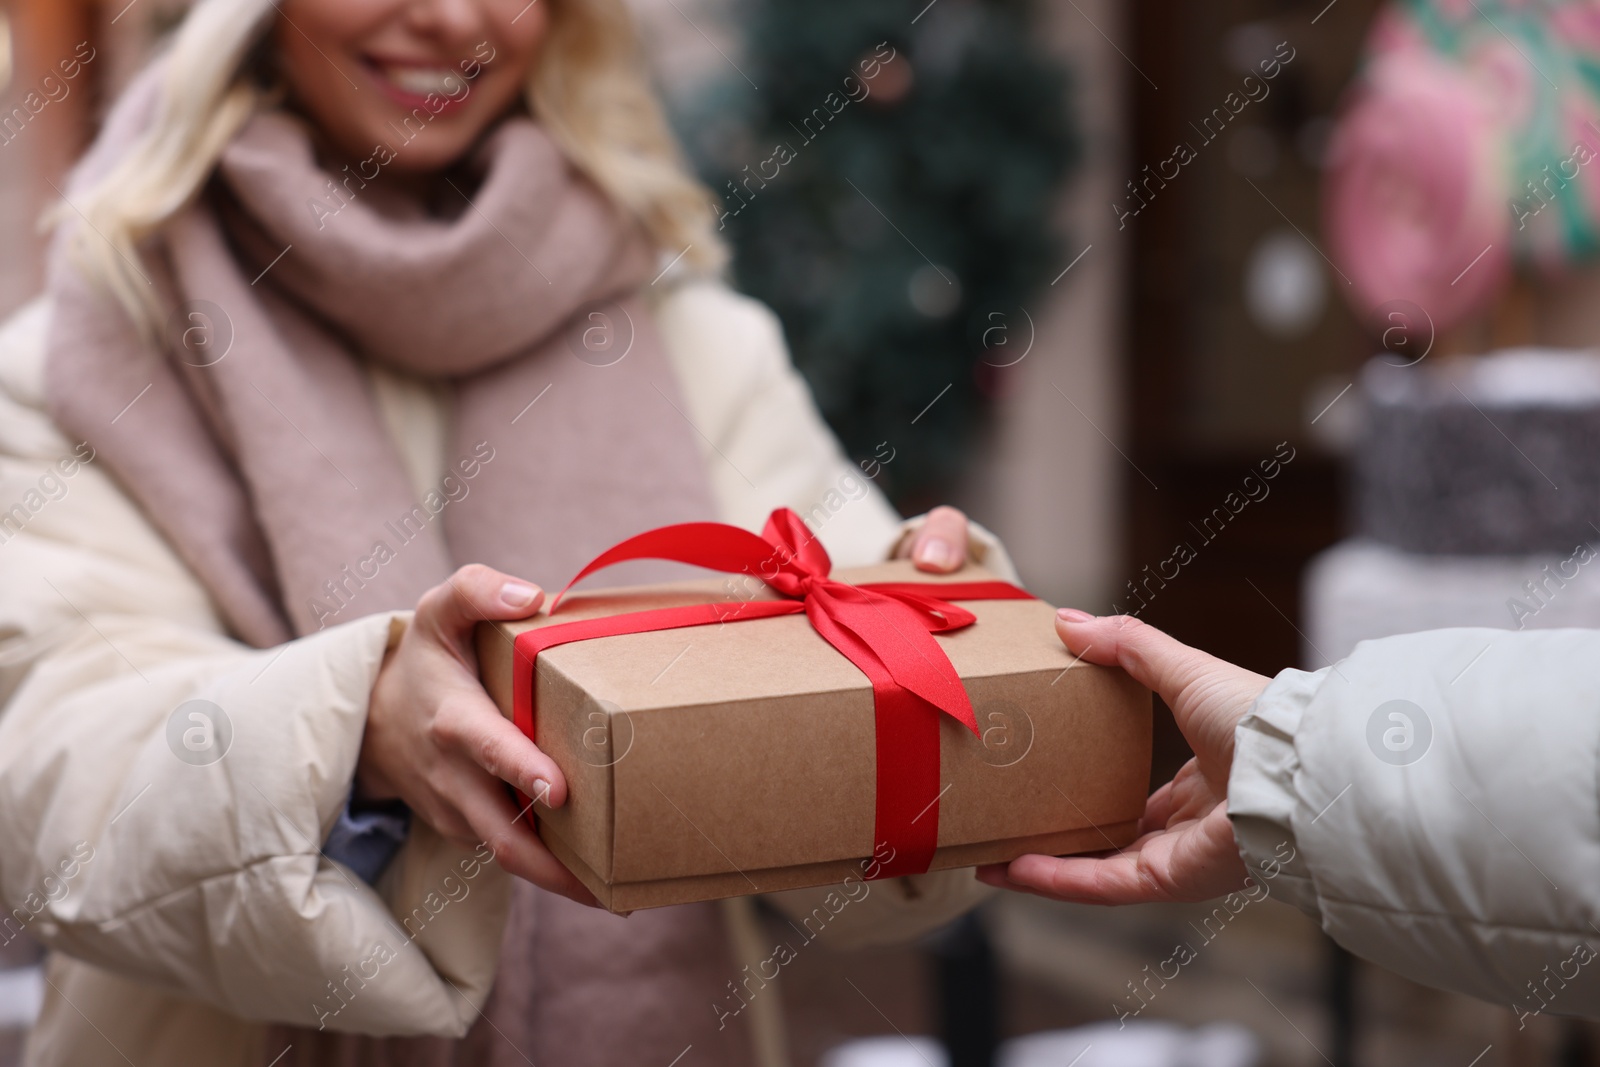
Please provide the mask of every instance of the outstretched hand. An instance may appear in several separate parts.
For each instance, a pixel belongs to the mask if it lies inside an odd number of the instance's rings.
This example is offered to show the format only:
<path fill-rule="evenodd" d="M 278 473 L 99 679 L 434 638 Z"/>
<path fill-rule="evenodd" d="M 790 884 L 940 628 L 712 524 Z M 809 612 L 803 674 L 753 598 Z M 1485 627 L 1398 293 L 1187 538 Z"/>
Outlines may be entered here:
<path fill-rule="evenodd" d="M 357 795 L 364 799 L 401 799 L 442 836 L 466 845 L 487 841 L 502 868 L 547 890 L 593 906 L 596 898 L 545 848 L 504 786 L 509 783 L 547 807 L 559 807 L 566 800 L 566 782 L 555 763 L 498 711 L 478 681 L 472 634 L 477 621 L 525 618 L 538 610 L 544 595 L 538 587 L 476 563 L 464 567 L 422 596 L 403 638 L 386 657 L 375 682 L 356 773 Z"/>
<path fill-rule="evenodd" d="M 1136 619 L 1124 616 L 1098 618 L 1070 608 L 1061 610 L 1055 623 L 1058 634 L 1070 652 L 1091 663 L 1120 666 L 1138 681 L 1160 694 L 1196 755 L 1149 798 L 1140 825 L 1141 836 L 1130 846 L 1113 854 L 1060 858 L 1027 854 L 1008 864 L 980 868 L 978 878 L 989 884 L 1072 902 L 1106 904 L 1206 900 L 1243 888 L 1247 872 L 1236 847 L 1225 807 L 1235 727 L 1270 680 L 1183 644 Z"/>

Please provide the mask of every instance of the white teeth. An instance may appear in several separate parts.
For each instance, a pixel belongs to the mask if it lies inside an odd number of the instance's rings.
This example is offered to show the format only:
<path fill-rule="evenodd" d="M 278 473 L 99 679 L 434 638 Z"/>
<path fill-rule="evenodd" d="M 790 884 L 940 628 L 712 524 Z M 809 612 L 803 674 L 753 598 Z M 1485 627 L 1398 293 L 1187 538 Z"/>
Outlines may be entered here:
<path fill-rule="evenodd" d="M 430 69 L 411 67 L 387 67 L 383 71 L 384 76 L 403 91 L 419 95 L 434 93 L 444 95 L 459 91 L 461 79 L 454 71 L 447 69 Z"/>

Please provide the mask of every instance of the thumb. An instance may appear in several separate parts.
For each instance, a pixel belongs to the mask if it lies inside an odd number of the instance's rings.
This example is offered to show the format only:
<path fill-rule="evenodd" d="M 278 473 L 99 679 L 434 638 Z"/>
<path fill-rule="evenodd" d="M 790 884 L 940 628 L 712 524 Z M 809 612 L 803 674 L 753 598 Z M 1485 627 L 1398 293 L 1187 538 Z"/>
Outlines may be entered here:
<path fill-rule="evenodd" d="M 1231 761 L 1233 727 L 1266 685 L 1269 679 L 1184 644 L 1131 616 L 1096 617 L 1074 609 L 1063 609 L 1057 614 L 1056 632 L 1071 653 L 1091 663 L 1119 666 L 1137 681 L 1158 693 L 1171 709 L 1178 726 L 1204 763 Z"/>
<path fill-rule="evenodd" d="M 1068 650 L 1081 659 L 1095 664 L 1119 666 L 1140 683 L 1157 692 L 1175 711 L 1184 689 L 1224 662 L 1176 640 L 1132 616 L 1097 617 L 1074 609 L 1061 609 L 1057 614 L 1056 631 Z"/>
<path fill-rule="evenodd" d="M 469 564 L 458 569 L 443 582 L 427 591 L 417 603 L 416 625 L 435 631 L 443 638 L 457 640 L 470 633 L 477 622 L 518 619 L 530 616 L 538 610 L 544 599 L 544 591 L 535 585 L 481 564 Z"/>

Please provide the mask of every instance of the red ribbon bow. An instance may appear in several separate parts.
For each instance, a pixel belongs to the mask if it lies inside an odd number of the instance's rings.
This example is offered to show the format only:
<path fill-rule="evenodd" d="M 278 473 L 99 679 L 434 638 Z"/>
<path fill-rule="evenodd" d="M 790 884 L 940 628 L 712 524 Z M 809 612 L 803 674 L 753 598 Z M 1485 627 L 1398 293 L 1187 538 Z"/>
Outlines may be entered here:
<path fill-rule="evenodd" d="M 881 878 L 927 871 L 937 846 L 939 787 L 939 712 L 945 712 L 976 735 L 980 734 L 970 700 L 953 665 L 932 635 L 964 628 L 976 618 L 951 600 L 1033 599 L 1026 591 L 1002 581 L 849 584 L 830 579 L 831 562 L 825 550 L 795 512 L 784 507 L 772 512 L 761 537 L 739 527 L 718 523 L 689 523 L 658 528 L 627 539 L 596 557 L 569 582 L 552 604 L 552 615 L 571 586 L 600 569 L 628 560 L 661 558 L 725 572 L 751 574 L 788 599 L 705 603 L 589 619 L 526 630 L 515 639 L 514 723 L 533 740 L 534 661 L 541 651 L 571 641 L 805 613 L 816 632 L 869 677 L 874 693 L 876 737 L 876 842 L 889 844 L 893 859 L 879 865 Z"/>

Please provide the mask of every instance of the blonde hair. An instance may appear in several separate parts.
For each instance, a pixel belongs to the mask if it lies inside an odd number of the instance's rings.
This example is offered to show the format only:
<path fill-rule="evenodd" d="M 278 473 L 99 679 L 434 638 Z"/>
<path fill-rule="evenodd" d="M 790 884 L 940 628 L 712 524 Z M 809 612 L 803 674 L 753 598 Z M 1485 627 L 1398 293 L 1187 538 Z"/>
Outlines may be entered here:
<path fill-rule="evenodd" d="M 139 243 L 156 232 L 202 190 L 222 153 L 250 117 L 272 101 L 249 71 L 251 55 L 264 39 L 276 10 L 275 0 L 199 0 L 174 36 L 149 126 L 130 151 L 87 191 L 53 213 L 57 224 L 76 225 L 73 250 L 86 276 L 105 285 L 145 329 L 157 327 L 164 309 L 137 264 Z M 723 267 L 728 254 L 712 223 L 715 217 L 710 193 L 690 174 L 643 69 L 632 19 L 619 0 L 543 0 L 551 6 L 549 26 L 525 93 L 527 104 L 578 169 L 646 229 L 661 249 L 689 250 L 682 258 L 691 266 L 710 273 Z"/>

